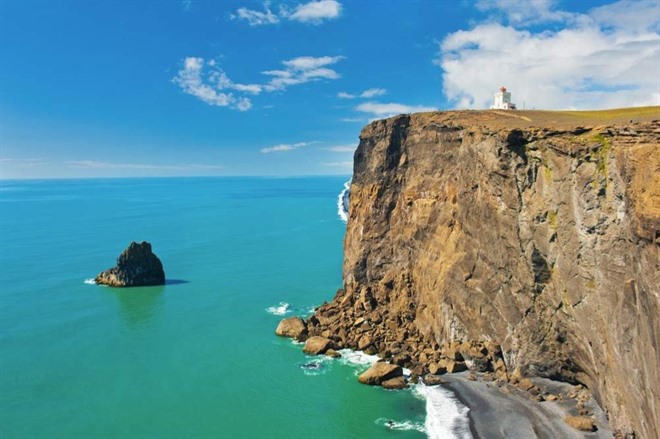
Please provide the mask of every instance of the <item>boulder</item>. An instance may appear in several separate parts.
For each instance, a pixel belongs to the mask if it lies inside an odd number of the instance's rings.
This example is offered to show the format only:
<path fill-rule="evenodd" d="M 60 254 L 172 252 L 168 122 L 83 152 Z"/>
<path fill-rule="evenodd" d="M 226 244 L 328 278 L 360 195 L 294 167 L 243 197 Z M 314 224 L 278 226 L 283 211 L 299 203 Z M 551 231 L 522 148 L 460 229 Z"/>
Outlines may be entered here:
<path fill-rule="evenodd" d="M 440 376 L 431 374 L 428 374 L 422 378 L 425 385 L 429 386 L 433 386 L 441 384 L 445 383 L 444 382 L 444 381 Z"/>
<path fill-rule="evenodd" d="M 383 382 L 403 375 L 403 370 L 400 366 L 382 362 L 378 362 L 373 365 L 367 371 L 360 375 L 358 379 L 361 383 L 371 385 L 378 385 Z"/>
<path fill-rule="evenodd" d="M 323 337 L 317 336 L 313 336 L 306 340 L 305 344 L 303 348 L 303 352 L 310 355 L 317 355 L 324 354 L 328 350 L 334 348 L 334 342 L 331 340 Z"/>
<path fill-rule="evenodd" d="M 464 371 L 468 369 L 466 363 L 462 362 L 450 360 L 445 363 L 446 367 L 447 373 L 456 373 Z"/>
<path fill-rule="evenodd" d="M 124 287 L 147 286 L 161 285 L 165 284 L 165 276 L 162 264 L 158 257 L 152 251 L 151 243 L 146 242 L 131 242 L 127 248 L 121 253 L 117 260 L 117 266 L 109 269 L 102 272 L 94 279 L 97 284 L 107 285 L 113 287 Z"/>
<path fill-rule="evenodd" d="M 373 344 L 373 340 L 370 336 L 366 335 L 363 335 L 358 341 L 358 349 L 360 350 L 364 350 Z"/>
<path fill-rule="evenodd" d="M 388 380 L 383 381 L 381 384 L 382 387 L 386 389 L 401 389 L 408 388 L 408 384 L 403 376 L 399 376 L 399 377 L 392 378 Z"/>
<path fill-rule="evenodd" d="M 574 428 L 581 431 L 590 432 L 595 431 L 595 426 L 593 418 L 582 416 L 569 416 L 571 415 L 565 417 L 564 421 L 569 425 Z"/>
<path fill-rule="evenodd" d="M 434 375 L 438 375 L 443 374 L 447 372 L 447 369 L 443 366 L 437 363 L 431 363 L 428 368 L 429 372 Z"/>
<path fill-rule="evenodd" d="M 334 349 L 329 349 L 323 354 L 329 357 L 336 358 L 340 358 L 341 356 L 341 354 Z"/>
<path fill-rule="evenodd" d="M 281 320 L 277 327 L 275 332 L 278 336 L 289 337 L 299 339 L 302 335 L 307 333 L 307 326 L 305 322 L 302 318 L 295 316 L 297 317 L 292 317 Z"/>

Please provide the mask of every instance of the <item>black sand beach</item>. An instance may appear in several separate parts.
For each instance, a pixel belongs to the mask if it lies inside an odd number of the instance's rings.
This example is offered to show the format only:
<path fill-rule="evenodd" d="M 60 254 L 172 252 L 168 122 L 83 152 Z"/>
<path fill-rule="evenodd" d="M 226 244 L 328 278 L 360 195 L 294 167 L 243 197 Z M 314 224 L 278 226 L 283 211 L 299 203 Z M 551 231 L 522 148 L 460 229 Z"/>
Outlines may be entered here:
<path fill-rule="evenodd" d="M 479 381 L 469 381 L 466 373 L 443 376 L 444 386 L 454 392 L 459 400 L 469 408 L 470 428 L 475 439 L 547 438 L 551 439 L 562 438 L 566 439 L 581 438 L 612 438 L 613 434 L 608 425 L 605 414 L 592 399 L 584 405 L 594 417 L 597 430 L 593 432 L 581 432 L 566 424 L 563 419 L 568 415 L 577 415 L 575 408 L 575 400 L 568 398 L 562 400 L 537 402 L 529 394 L 510 385 L 499 387 L 497 382 Z M 534 379 L 534 383 L 554 394 L 570 395 L 574 386 L 545 379 Z"/>

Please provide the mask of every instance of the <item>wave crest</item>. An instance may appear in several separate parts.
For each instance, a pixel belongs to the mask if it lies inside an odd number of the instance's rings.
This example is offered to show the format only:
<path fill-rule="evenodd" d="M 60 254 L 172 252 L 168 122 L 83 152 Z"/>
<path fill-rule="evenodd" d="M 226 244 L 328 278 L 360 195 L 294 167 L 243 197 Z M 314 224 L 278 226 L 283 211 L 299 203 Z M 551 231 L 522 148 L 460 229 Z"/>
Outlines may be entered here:
<path fill-rule="evenodd" d="M 289 307 L 290 305 L 286 302 L 281 302 L 276 306 L 272 306 L 267 308 L 266 311 L 271 314 L 281 316 L 286 314 L 290 312 Z"/>
<path fill-rule="evenodd" d="M 338 196 L 337 207 L 338 205 L 338 215 L 342 221 L 347 222 L 348 218 L 349 205 L 350 197 L 350 186 L 351 182 L 350 180 L 344 183 L 344 188 Z"/>

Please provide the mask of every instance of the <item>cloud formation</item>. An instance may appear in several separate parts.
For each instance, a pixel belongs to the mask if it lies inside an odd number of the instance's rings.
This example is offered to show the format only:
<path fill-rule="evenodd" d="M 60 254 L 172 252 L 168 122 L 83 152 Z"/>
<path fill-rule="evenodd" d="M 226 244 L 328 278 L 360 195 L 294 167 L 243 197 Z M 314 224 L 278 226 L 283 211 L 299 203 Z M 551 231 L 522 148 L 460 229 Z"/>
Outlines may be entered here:
<path fill-rule="evenodd" d="M 546 0 L 517 3 L 501 0 L 482 0 L 478 5 L 485 10 L 498 12 L 506 16 L 508 26 L 494 21 L 492 17 L 471 29 L 450 34 L 441 42 L 438 63 L 443 71 L 443 92 L 459 108 L 488 108 L 499 86 L 504 85 L 511 89 L 513 101 L 521 108 L 553 109 L 587 109 L 653 105 L 660 105 L 660 6 L 657 0 L 623 0 L 591 10 L 586 14 L 575 14 L 553 9 L 557 2 Z M 536 13 L 537 22 L 560 22 L 564 27 L 559 30 L 549 29 L 531 31 L 524 28 L 523 21 Z M 517 8 L 524 3 L 525 8 Z"/>
<path fill-rule="evenodd" d="M 261 153 L 266 154 L 276 152 L 282 152 L 291 151 L 317 142 L 299 142 L 292 144 L 280 144 L 270 147 L 262 148 L 260 151 Z"/>
<path fill-rule="evenodd" d="M 172 80 L 176 84 L 186 93 L 195 97 L 210 105 L 228 107 L 242 111 L 248 111 L 252 106 L 251 100 L 247 95 L 257 95 L 264 92 L 284 91 L 287 87 L 313 81 L 338 79 L 340 75 L 334 70 L 329 67 L 344 58 L 340 56 L 332 57 L 328 56 L 316 57 L 303 56 L 283 61 L 283 69 L 265 71 L 261 73 L 271 78 L 264 84 L 249 84 L 237 83 L 231 80 L 224 71 L 220 69 L 214 60 L 206 60 L 200 57 L 188 57 L 183 60 L 183 66 Z"/>
<path fill-rule="evenodd" d="M 405 114 L 419 112 L 437 111 L 437 108 L 422 106 L 413 106 L 396 103 L 388 103 L 366 102 L 355 107 L 355 110 L 362 112 L 371 114 L 374 118 L 385 118 L 400 114 Z"/>
<path fill-rule="evenodd" d="M 318 57 L 312 57 L 304 56 L 281 62 L 285 68 L 277 70 L 270 70 L 262 72 L 265 75 L 271 76 L 271 80 L 263 86 L 266 91 L 276 91 L 283 90 L 290 86 L 318 80 L 327 79 L 331 80 L 338 79 L 340 76 L 336 71 L 328 67 L 343 59 L 343 57 L 339 56 L 332 57 L 328 56 Z"/>
<path fill-rule="evenodd" d="M 338 146 L 327 147 L 322 149 L 326 150 L 339 153 L 350 152 L 354 152 L 357 147 L 357 145 L 336 145 Z"/>
<path fill-rule="evenodd" d="M 119 163 L 99 161 L 89 160 L 76 160 L 64 162 L 67 166 L 72 168 L 95 169 L 128 170 L 155 171 L 165 170 L 168 171 L 181 171 L 204 170 L 216 170 L 225 168 L 221 165 L 195 164 L 167 165 L 148 164 L 138 163 Z"/>
<path fill-rule="evenodd" d="M 264 2 L 263 10 L 255 10 L 242 7 L 236 10 L 236 14 L 231 14 L 230 18 L 236 20 L 241 20 L 246 22 L 251 26 L 258 26 L 278 24 L 283 20 L 295 21 L 303 23 L 319 25 L 324 21 L 337 18 L 341 15 L 342 6 L 338 1 L 332 0 L 322 0 L 299 4 L 292 8 L 281 5 L 278 13 L 274 13 L 270 8 L 270 1 Z"/>
<path fill-rule="evenodd" d="M 337 95 L 338 98 L 344 99 L 348 99 L 363 98 L 368 99 L 384 95 L 388 92 L 384 89 L 380 88 L 370 88 L 358 94 L 352 94 L 345 92 L 339 92 Z"/>
<path fill-rule="evenodd" d="M 348 170 L 352 169 L 353 165 L 353 161 L 343 161 L 339 162 L 324 162 L 323 164 L 324 166 L 333 167 L 344 168 Z"/>
<path fill-rule="evenodd" d="M 334 19 L 339 17 L 341 13 L 341 4 L 334 0 L 321 0 L 319 1 L 314 1 L 296 6 L 294 12 L 286 17 L 290 20 L 306 23 L 316 24 L 320 24 L 323 20 Z"/>

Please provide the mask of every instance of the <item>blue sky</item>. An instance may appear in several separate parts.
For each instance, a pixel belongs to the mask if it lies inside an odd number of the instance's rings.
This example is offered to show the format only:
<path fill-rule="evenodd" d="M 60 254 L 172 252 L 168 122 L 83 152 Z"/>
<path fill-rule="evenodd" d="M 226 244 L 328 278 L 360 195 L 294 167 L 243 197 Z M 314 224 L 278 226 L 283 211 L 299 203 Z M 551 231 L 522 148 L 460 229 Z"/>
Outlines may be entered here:
<path fill-rule="evenodd" d="M 360 130 L 368 121 L 398 113 L 434 109 L 487 108 L 498 86 L 507 85 L 519 107 L 543 109 L 581 109 L 660 104 L 660 4 L 659 0 L 579 1 L 530 0 L 422 1 L 292 1 L 250 2 L 228 1 L 0 1 L 0 170 L 2 178 L 38 178 L 203 175 L 293 175 L 350 174 L 352 157 Z"/>

